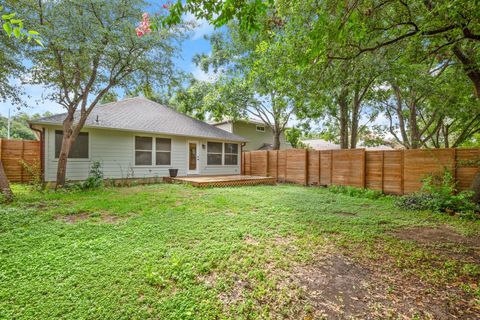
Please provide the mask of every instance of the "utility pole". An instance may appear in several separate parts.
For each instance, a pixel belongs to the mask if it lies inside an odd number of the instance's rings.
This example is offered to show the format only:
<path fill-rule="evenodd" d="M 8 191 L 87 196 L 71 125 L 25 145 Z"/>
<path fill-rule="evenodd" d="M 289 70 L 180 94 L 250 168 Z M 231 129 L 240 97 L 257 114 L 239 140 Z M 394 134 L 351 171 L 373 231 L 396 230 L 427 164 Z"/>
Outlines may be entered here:
<path fill-rule="evenodd" d="M 10 109 L 11 108 L 8 108 L 8 112 L 7 125 L 7 139 L 10 139 L 11 122 Z"/>

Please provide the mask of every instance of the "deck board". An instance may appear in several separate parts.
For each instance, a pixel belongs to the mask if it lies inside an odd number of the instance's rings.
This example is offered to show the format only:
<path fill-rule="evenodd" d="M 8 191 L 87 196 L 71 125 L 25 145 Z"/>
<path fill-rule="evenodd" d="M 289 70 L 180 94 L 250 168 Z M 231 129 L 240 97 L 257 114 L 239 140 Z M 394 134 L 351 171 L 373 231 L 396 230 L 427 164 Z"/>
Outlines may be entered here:
<path fill-rule="evenodd" d="M 258 185 L 262 184 L 269 185 L 274 185 L 276 182 L 274 177 L 257 176 L 245 175 L 227 175 L 223 176 L 193 176 L 170 178 L 165 178 L 165 181 L 175 183 L 186 183 L 196 187 L 222 187 L 237 186 Z"/>

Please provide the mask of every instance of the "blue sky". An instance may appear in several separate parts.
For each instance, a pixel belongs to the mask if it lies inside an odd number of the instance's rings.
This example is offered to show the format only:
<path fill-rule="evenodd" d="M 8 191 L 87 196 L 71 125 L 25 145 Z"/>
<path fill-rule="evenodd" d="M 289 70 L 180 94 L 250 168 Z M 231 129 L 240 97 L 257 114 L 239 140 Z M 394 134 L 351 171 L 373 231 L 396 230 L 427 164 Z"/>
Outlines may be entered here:
<path fill-rule="evenodd" d="M 186 19 L 190 21 L 195 20 L 197 26 L 190 34 L 189 38 L 182 43 L 181 59 L 177 59 L 176 62 L 178 68 L 186 72 L 192 73 L 195 77 L 201 80 L 208 80 L 209 76 L 193 64 L 192 59 L 196 53 L 211 53 L 211 48 L 209 42 L 203 38 L 205 35 L 209 35 L 214 31 L 214 27 L 205 21 L 200 20 L 196 20 L 191 16 L 187 16 Z M 38 85 L 23 85 L 26 94 L 24 99 L 29 106 L 26 108 L 22 108 L 19 110 L 8 102 L 0 102 L 0 114 L 4 116 L 8 115 L 8 109 L 10 108 L 12 115 L 19 112 L 25 112 L 31 114 L 38 113 L 42 114 L 47 111 L 55 113 L 64 112 L 64 109 L 53 101 L 44 101 L 41 96 L 45 94 L 45 88 Z"/>

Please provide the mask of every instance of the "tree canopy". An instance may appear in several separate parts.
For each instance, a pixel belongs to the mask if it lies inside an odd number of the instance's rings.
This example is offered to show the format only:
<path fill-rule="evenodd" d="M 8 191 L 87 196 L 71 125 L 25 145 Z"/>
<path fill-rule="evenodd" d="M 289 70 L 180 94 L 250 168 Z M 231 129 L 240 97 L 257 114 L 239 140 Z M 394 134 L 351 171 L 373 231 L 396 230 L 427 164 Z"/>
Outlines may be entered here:
<path fill-rule="evenodd" d="M 217 35 L 211 38 L 212 54 L 207 57 L 197 57 L 196 62 L 203 67 L 209 66 L 223 75 L 210 87 L 221 99 L 234 98 L 235 104 L 224 103 L 216 108 L 224 112 L 241 111 L 245 101 L 252 105 L 251 98 L 258 99 L 267 87 L 273 89 L 294 110 L 291 115 L 309 122 L 318 122 L 335 135 L 342 148 L 355 148 L 360 140 L 369 140 L 374 132 L 382 132 L 386 139 L 407 148 L 434 147 L 455 147 L 470 143 L 480 128 L 479 118 L 480 110 L 480 7 L 477 1 L 429 1 L 375 0 L 351 2 L 330 0 L 314 1 L 258 1 L 222 2 L 199 0 L 173 4 L 163 23 L 174 23 L 181 12 L 189 12 L 198 18 L 206 19 L 216 26 L 226 25 L 228 37 Z M 205 111 L 205 103 L 197 107 Z"/>

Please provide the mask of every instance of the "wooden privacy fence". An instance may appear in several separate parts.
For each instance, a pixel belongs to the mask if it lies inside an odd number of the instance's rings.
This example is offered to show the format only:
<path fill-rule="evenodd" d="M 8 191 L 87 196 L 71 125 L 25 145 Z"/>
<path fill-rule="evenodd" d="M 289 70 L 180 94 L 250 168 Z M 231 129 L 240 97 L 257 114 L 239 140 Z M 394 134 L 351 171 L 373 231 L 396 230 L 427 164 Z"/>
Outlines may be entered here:
<path fill-rule="evenodd" d="M 459 190 L 467 190 L 478 170 L 478 161 L 480 161 L 480 149 L 438 149 L 367 151 L 363 149 L 341 150 L 321 150 L 289 149 L 276 151 L 252 151 L 242 153 L 242 173 L 246 175 L 274 176 L 279 182 L 289 182 L 307 185 L 343 185 L 378 190 L 388 194 L 406 194 L 420 190 L 422 183 L 422 179 L 431 174 L 442 173 L 445 167 L 454 174 Z"/>
<path fill-rule="evenodd" d="M 2 161 L 7 177 L 10 182 L 27 182 L 31 181 L 32 177 L 23 163 L 24 163 L 30 166 L 40 166 L 40 141 L 20 140 L 12 140 L 0 139 L 0 160 Z"/>

